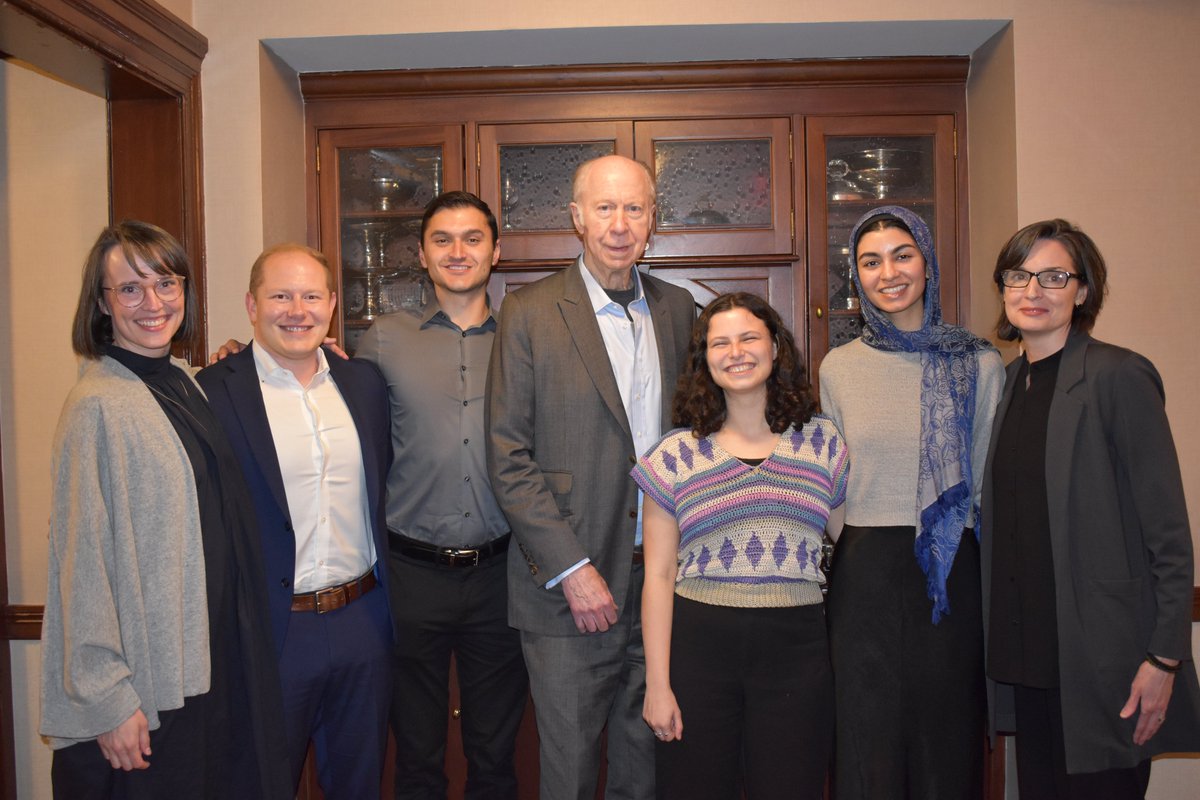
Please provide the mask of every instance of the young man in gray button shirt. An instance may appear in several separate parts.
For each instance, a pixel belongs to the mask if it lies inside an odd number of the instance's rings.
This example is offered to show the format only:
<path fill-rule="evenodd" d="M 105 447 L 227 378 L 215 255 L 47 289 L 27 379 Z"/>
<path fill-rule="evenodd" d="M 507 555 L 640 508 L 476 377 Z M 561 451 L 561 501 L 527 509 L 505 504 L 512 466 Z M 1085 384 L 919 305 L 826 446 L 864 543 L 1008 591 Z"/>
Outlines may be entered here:
<path fill-rule="evenodd" d="M 390 545 L 389 566 L 398 636 L 391 723 L 397 741 L 395 797 L 410 800 L 447 797 L 444 763 L 447 733 L 449 662 L 454 652 L 461 698 L 463 746 L 468 763 L 466 798 L 515 799 L 514 744 L 526 698 L 527 679 L 517 632 L 508 626 L 506 560 L 510 529 L 490 487 L 486 466 L 483 402 L 488 364 L 496 327 L 487 296 L 488 278 L 500 255 L 497 222 L 488 206 L 473 194 L 458 191 L 441 194 L 428 205 L 422 218 L 420 260 L 433 287 L 422 308 L 380 317 L 364 336 L 356 354 L 379 365 L 389 389 L 394 460 L 388 477 L 387 510 Z"/>

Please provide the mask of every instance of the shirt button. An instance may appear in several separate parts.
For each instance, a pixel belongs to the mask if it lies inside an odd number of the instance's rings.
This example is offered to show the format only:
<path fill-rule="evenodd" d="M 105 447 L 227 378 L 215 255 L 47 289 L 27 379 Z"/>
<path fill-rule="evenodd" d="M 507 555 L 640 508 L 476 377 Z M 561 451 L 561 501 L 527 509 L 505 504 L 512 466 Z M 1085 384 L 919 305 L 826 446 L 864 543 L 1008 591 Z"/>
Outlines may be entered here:
<path fill-rule="evenodd" d="M 469 439 L 467 438 L 466 437 L 463 441 L 463 444 L 466 445 L 469 443 Z"/>
<path fill-rule="evenodd" d="M 465 476 L 464 479 L 465 482 L 469 482 L 470 481 L 470 477 L 469 476 Z"/>
<path fill-rule="evenodd" d="M 464 400 L 462 404 L 465 408 L 468 404 L 468 401 Z"/>
<path fill-rule="evenodd" d="M 461 365 L 460 367 L 460 371 L 465 372 L 467 368 L 465 365 Z"/>
<path fill-rule="evenodd" d="M 468 512 L 464 512 L 464 517 L 465 517 L 469 518 L 471 515 L 469 511 Z"/>
<path fill-rule="evenodd" d="M 632 519 L 636 519 L 637 515 L 637 510 L 632 508 L 629 512 L 629 517 Z"/>

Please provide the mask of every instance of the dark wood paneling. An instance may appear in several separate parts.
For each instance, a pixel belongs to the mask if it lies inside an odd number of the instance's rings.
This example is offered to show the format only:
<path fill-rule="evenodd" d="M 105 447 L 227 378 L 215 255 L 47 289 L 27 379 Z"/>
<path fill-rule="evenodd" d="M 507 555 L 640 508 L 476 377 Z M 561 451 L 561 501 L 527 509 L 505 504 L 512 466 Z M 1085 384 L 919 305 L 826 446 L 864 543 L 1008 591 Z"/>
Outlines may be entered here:
<path fill-rule="evenodd" d="M 435 94 L 497 94 L 509 92 L 561 92 L 650 89 L 665 85 L 687 89 L 718 87 L 840 86 L 866 84 L 937 83 L 962 83 L 968 74 L 969 58 L 912 58 L 736 62 L 689 62 L 685 64 L 638 64 L 547 66 L 516 68 L 467 68 L 436 70 L 396 70 L 301 74 L 301 93 L 309 100 L 321 98 L 376 98 L 394 95 Z"/>
<path fill-rule="evenodd" d="M 24 605 L 6 604 L 0 617 L 0 636 L 6 640 L 40 640 L 44 609 L 43 605 Z"/>
<path fill-rule="evenodd" d="M 199 74 L 202 60 L 207 53 L 208 43 L 206 38 L 158 4 L 144 0 L 6 0 L 5 5 L 32 18 L 92 51 L 110 66 L 148 75 L 181 94 L 189 91 L 192 78 Z M 59 66 L 56 54 L 27 54 L 16 52 L 17 56 L 55 75 Z"/>
<path fill-rule="evenodd" d="M 110 125 L 112 216 L 114 220 L 137 219 L 152 223 L 181 236 L 184 228 L 182 152 L 178 133 L 181 122 L 181 103 L 176 97 L 167 96 L 152 98 L 114 99 L 109 103 Z"/>

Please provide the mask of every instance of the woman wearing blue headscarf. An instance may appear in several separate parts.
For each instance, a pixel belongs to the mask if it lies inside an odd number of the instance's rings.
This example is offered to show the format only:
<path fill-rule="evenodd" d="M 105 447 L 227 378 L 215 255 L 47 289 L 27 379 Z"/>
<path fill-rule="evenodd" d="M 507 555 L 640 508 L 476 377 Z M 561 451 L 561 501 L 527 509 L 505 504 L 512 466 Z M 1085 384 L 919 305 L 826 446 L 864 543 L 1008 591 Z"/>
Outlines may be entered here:
<path fill-rule="evenodd" d="M 1002 358 L 988 342 L 941 320 L 938 268 L 930 230 L 920 217 L 901 207 L 885 206 L 866 213 L 851 231 L 851 273 L 861 300 L 863 336 L 828 353 L 819 370 L 822 409 L 839 427 L 855 460 L 849 481 L 845 525 L 837 544 L 828 607 L 837 714 L 835 786 L 839 800 L 915 797 L 924 800 L 967 800 L 981 796 L 985 706 L 978 538 L 974 528 L 991 421 L 1003 383 Z"/>

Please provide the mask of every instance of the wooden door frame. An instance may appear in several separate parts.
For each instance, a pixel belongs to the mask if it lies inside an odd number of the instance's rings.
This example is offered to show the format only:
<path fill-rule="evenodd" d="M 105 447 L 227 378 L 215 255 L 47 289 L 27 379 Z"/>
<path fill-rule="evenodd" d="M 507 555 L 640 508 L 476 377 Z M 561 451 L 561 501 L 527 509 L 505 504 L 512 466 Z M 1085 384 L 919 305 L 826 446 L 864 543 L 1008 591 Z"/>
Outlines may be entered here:
<path fill-rule="evenodd" d="M 0 5 L 0 25 L 22 32 L 4 40 L 0 58 L 20 60 L 55 78 L 106 98 L 108 103 L 109 157 L 109 219 L 139 218 L 158 224 L 180 240 L 192 263 L 200 313 L 196 336 L 177 352 L 197 364 L 207 351 L 206 294 L 202 178 L 200 67 L 209 46 L 206 38 L 151 0 L 8 0 Z M 14 723 L 9 640 L 40 638 L 42 606 L 9 604 L 2 488 L 0 484 L 0 677 L 0 791 L 0 800 L 16 800 Z"/>

